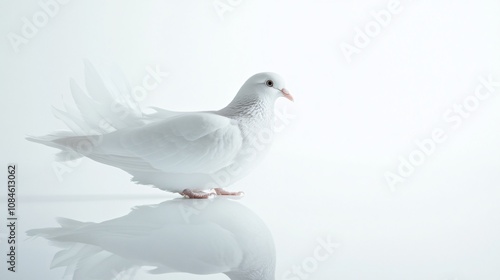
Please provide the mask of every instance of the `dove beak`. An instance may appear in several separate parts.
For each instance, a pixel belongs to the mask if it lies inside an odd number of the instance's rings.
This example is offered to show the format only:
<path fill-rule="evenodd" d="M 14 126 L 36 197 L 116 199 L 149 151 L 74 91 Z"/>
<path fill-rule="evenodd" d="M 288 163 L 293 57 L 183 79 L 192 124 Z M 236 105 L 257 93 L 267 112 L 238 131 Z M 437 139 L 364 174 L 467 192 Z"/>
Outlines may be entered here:
<path fill-rule="evenodd" d="M 282 88 L 281 91 L 284 97 L 288 99 L 293 102 L 294 100 L 292 96 L 288 90 L 286 88 Z"/>

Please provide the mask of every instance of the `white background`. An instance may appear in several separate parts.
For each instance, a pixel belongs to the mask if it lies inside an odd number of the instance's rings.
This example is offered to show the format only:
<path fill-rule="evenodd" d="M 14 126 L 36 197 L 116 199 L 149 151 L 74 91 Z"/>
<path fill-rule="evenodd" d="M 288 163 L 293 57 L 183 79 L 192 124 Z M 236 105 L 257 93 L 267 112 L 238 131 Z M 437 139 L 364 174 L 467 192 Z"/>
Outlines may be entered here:
<path fill-rule="evenodd" d="M 175 196 L 144 186 L 134 185 L 123 171 L 88 160 L 73 168 L 59 180 L 54 168 L 53 149 L 23 140 L 26 135 L 41 135 L 66 127 L 51 114 L 51 106 L 62 108 L 64 100 L 70 99 L 69 78 L 84 85 L 83 61 L 88 58 L 102 73 L 113 63 L 121 68 L 132 86 L 140 84 L 148 66 L 157 67 L 171 74 L 141 103 L 175 110 L 208 110 L 221 108 L 229 102 L 246 79 L 257 72 L 272 71 L 282 75 L 296 101 L 291 105 L 281 99 L 279 106 L 294 114 L 294 120 L 278 138 L 267 160 L 248 177 L 234 185 L 234 189 L 246 191 L 247 195 L 242 202 L 262 217 L 273 233 L 277 247 L 277 280 L 293 266 L 311 256 L 318 238 L 330 235 L 340 244 L 339 250 L 309 275 L 309 279 L 432 279 L 440 280 L 499 279 L 500 241 L 500 148 L 500 86 L 487 98 L 456 128 L 442 118 L 446 111 L 473 94 L 482 77 L 492 76 L 494 81 L 500 81 L 500 1 L 400 1 L 400 12 L 393 15 L 389 23 L 348 61 L 340 48 L 344 42 L 353 46 L 357 28 L 363 29 L 374 20 L 371 13 L 386 9 L 389 1 L 231 1 L 236 4 L 221 17 L 215 10 L 212 1 L 74 1 L 66 4 L 16 52 L 8 34 L 22 34 L 23 16 L 31 21 L 34 14 L 43 11 L 37 1 L 1 1 L 0 6 L 0 61 L 1 163 L 18 163 L 20 206 L 20 239 L 25 230 L 54 224 L 54 217 L 59 216 L 95 221 L 127 214 L 129 206 L 144 204 L 140 201 L 122 203 L 114 216 L 100 217 L 95 197 L 109 197 L 108 208 L 114 208 L 113 196 L 134 197 L 156 196 L 159 201 Z M 404 182 L 391 190 L 384 177 L 387 171 L 397 173 L 400 156 L 406 158 L 417 148 L 414 141 L 429 138 L 436 127 L 444 130 L 447 137 Z M 27 272 L 32 265 L 27 248 L 19 252 L 23 279 L 34 279 Z M 40 272 L 60 276 L 63 271 L 47 272 L 52 254 L 41 254 Z M 87 200 L 78 207 L 57 202 L 68 198 Z M 43 212 L 60 204 L 59 210 Z M 39 250 L 49 246 L 39 241 Z M 220 274 L 209 279 L 225 279 Z"/>

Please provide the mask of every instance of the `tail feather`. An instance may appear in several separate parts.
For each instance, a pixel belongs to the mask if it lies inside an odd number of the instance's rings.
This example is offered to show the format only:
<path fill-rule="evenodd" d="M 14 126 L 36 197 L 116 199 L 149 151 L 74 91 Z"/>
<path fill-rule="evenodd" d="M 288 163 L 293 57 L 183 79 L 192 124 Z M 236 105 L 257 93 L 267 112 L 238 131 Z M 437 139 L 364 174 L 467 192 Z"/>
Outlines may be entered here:
<path fill-rule="evenodd" d="M 68 161 L 77 159 L 83 156 L 86 156 L 94 152 L 96 147 L 101 139 L 101 135 L 75 136 L 70 132 L 60 132 L 58 133 L 54 133 L 44 136 L 30 136 L 26 137 L 27 140 L 60 149 L 61 151 L 54 156 L 57 161 Z"/>
<path fill-rule="evenodd" d="M 65 123 L 67 127 L 77 135 L 81 135 L 85 134 L 85 132 L 90 130 L 91 129 L 80 117 L 73 114 L 68 111 L 63 111 L 54 107 L 53 108 L 53 112 L 54 116 Z"/>
<path fill-rule="evenodd" d="M 89 128 L 100 132 L 104 132 L 100 127 L 101 122 L 105 119 L 97 112 L 96 108 L 98 105 L 98 103 L 87 95 L 85 93 L 77 84 L 74 79 L 70 79 L 70 86 L 73 99 L 81 116 Z"/>
<path fill-rule="evenodd" d="M 56 155 L 56 161 L 62 161 L 73 160 L 88 154 L 90 149 L 94 149 L 99 136 L 121 129 L 142 125 L 151 121 L 144 116 L 136 100 L 132 97 L 130 89 L 126 80 L 118 70 L 114 70 L 113 78 L 103 79 L 91 63 L 85 61 L 85 90 L 80 87 L 74 80 L 70 78 L 70 86 L 73 102 L 64 102 L 65 111 L 55 108 L 53 110 L 54 116 L 63 122 L 72 132 L 57 132 L 44 136 L 37 137 L 29 136 L 27 140 L 60 149 L 62 151 Z"/>

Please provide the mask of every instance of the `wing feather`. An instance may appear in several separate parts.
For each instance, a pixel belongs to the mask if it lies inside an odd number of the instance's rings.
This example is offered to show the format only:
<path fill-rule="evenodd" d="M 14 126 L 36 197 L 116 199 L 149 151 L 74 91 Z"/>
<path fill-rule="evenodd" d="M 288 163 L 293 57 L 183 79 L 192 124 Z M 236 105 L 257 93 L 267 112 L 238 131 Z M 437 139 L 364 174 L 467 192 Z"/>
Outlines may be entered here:
<path fill-rule="evenodd" d="M 215 172 L 231 164 L 243 144 L 240 129 L 234 120 L 221 116 L 209 113 L 191 113 L 181 115 L 140 127 L 113 133 L 105 135 L 103 143 L 95 153 L 88 156 L 98 161 L 128 170 L 147 171 L 159 171 L 174 173 L 210 173 Z"/>

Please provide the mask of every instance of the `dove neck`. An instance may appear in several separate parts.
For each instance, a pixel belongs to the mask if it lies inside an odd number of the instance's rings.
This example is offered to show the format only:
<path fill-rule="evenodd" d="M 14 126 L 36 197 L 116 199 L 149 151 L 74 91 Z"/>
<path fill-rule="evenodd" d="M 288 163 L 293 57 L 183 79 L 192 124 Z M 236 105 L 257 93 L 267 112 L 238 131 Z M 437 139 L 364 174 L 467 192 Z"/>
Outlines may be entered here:
<path fill-rule="evenodd" d="M 274 107 L 274 102 L 271 100 L 260 98 L 245 97 L 245 96 L 240 97 L 236 96 L 231 103 L 220 111 L 220 113 L 228 117 L 239 119 L 249 118 L 255 121 L 261 120 L 263 121 L 267 121 L 273 117 Z"/>

